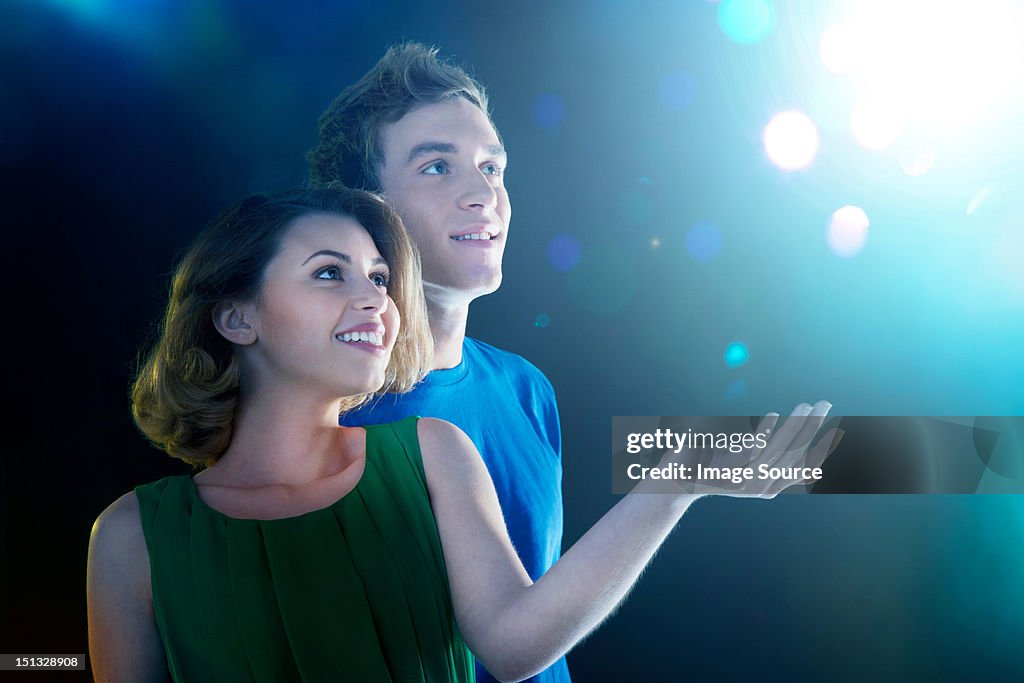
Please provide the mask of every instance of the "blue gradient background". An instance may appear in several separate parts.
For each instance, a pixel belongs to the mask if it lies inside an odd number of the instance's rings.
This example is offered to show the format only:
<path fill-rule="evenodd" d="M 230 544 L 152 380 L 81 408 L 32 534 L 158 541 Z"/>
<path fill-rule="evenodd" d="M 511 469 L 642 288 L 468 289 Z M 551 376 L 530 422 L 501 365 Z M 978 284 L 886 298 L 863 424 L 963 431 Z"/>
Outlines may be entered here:
<path fill-rule="evenodd" d="M 332 3 L 52 0 L 6 3 L 0 10 L 0 161 L 7 200 L 6 334 L 17 348 L 7 372 L 8 389 L 27 411 L 10 429 L 28 439 L 6 458 L 4 613 L 6 652 L 85 652 L 84 564 L 89 525 L 106 504 L 139 482 L 184 470 L 141 443 L 130 422 L 126 396 L 131 364 L 157 313 L 175 257 L 207 219 L 249 192 L 301 184 L 319 113 L 394 42 L 409 38 L 439 45 L 489 87 L 493 114 L 511 156 L 507 179 L 514 210 L 502 290 L 473 304 L 469 334 L 528 357 L 549 376 L 558 394 L 564 433 L 566 548 L 612 505 L 608 464 L 611 415 L 758 414 L 825 397 L 845 415 L 1016 415 L 1024 410 L 1024 234 L 1023 106 L 1013 98 L 941 143 L 936 168 L 919 178 L 905 175 L 891 156 L 862 150 L 843 127 L 851 95 L 817 60 L 817 42 L 840 3 L 778 2 L 775 29 L 759 42 L 742 46 L 724 36 L 712 2 Z M 1024 628 L 1024 501 L 1015 496 L 798 496 L 768 502 L 715 499 L 700 502 L 683 520 L 620 611 L 568 657 L 576 680 L 1020 680 L 1024 667 L 1019 645 Z M 817 120 L 822 143 L 816 162 L 805 171 L 782 173 L 764 155 L 760 134 L 773 113 L 799 107 Z M 872 221 L 864 249 L 852 259 L 836 258 L 824 239 L 830 213 L 846 203 L 863 207 Z M 966 207 L 987 186 L 989 195 L 969 216 Z M 750 357 L 726 352 L 738 340 Z"/>

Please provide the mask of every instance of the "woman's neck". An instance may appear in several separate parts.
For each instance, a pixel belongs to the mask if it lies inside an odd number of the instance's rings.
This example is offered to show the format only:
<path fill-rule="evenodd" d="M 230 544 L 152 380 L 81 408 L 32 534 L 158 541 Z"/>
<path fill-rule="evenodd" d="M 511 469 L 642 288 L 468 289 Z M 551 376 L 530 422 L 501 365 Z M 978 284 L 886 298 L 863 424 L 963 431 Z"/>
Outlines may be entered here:
<path fill-rule="evenodd" d="M 262 387 L 257 390 L 242 393 L 236 410 L 230 446 L 215 465 L 220 477 L 227 478 L 232 486 L 251 487 L 278 485 L 299 487 L 336 474 L 347 467 L 363 451 L 356 441 L 362 436 L 362 430 L 339 428 L 338 423 L 338 401 L 326 401 L 283 388 Z"/>

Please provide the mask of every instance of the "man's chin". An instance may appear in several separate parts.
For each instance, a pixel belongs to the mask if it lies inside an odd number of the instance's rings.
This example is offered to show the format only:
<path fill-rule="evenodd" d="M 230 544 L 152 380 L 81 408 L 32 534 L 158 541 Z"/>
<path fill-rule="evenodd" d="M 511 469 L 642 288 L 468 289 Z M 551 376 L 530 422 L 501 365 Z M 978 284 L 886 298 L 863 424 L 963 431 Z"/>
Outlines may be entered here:
<path fill-rule="evenodd" d="M 502 281 L 502 275 L 499 273 L 494 276 L 462 280 L 436 281 L 423 280 L 424 293 L 427 299 L 436 301 L 464 299 L 468 302 L 480 297 L 493 293 L 499 289 Z"/>

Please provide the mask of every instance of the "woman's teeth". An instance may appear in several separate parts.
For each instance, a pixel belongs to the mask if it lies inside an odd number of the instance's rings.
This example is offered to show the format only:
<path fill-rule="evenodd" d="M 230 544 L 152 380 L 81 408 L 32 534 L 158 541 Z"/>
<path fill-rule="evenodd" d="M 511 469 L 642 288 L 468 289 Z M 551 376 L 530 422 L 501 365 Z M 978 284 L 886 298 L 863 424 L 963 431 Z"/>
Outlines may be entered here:
<path fill-rule="evenodd" d="M 456 236 L 452 238 L 457 241 L 472 240 L 489 240 L 492 238 L 490 234 L 486 232 L 482 232 L 478 233 L 474 233 L 465 235 Z"/>
<path fill-rule="evenodd" d="M 336 335 L 336 338 L 344 342 L 360 342 L 369 343 L 378 346 L 383 346 L 383 335 L 379 333 L 363 331 L 364 332 L 347 332 Z"/>

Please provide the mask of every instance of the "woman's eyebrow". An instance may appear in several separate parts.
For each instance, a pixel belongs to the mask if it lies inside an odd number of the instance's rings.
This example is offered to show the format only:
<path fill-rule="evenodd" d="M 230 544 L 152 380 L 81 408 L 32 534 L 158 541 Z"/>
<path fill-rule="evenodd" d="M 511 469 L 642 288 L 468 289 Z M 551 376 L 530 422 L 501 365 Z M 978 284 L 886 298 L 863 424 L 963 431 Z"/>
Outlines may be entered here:
<path fill-rule="evenodd" d="M 351 265 L 352 261 L 351 258 L 346 254 L 332 250 L 320 250 L 312 254 L 301 264 L 304 265 L 317 256 L 325 255 L 334 257 Z"/>
<path fill-rule="evenodd" d="M 304 265 L 314 258 L 322 255 L 331 256 L 348 264 L 351 265 L 352 261 L 351 257 L 343 253 L 333 250 L 324 249 L 313 253 L 301 264 Z M 378 256 L 373 259 L 371 263 L 375 266 L 380 264 L 387 265 L 386 260 L 382 257 Z"/>

